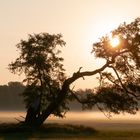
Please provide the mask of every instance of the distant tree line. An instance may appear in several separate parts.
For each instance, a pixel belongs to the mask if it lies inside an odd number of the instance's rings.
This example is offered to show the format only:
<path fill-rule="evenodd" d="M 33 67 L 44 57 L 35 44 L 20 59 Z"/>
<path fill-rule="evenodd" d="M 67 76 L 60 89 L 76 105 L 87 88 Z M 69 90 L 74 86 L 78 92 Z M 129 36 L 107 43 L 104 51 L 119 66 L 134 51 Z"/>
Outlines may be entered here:
<path fill-rule="evenodd" d="M 25 110 L 25 107 L 24 98 L 22 94 L 24 90 L 27 87 L 25 86 L 20 82 L 15 82 L 11 81 L 13 82 L 8 82 L 8 84 L 6 85 L 0 85 L 0 111 L 5 111 L 14 110 L 16 111 L 21 110 Z M 78 103 L 74 101 L 70 104 L 70 109 L 72 110 L 79 111 L 81 109 L 81 105 Z"/>
<path fill-rule="evenodd" d="M 12 110 L 11 111 L 15 110 L 16 111 L 20 111 L 25 110 L 25 107 L 24 98 L 22 94 L 26 87 L 27 86 L 25 86 L 20 82 L 12 82 L 14 81 L 10 82 L 6 85 L 0 85 L 0 111 L 8 111 Z M 81 105 L 75 101 L 72 101 L 70 104 L 70 110 L 75 111 L 80 111 L 81 109 Z M 92 89 L 88 89 L 84 90 L 80 89 L 77 92 L 77 94 L 83 94 L 83 92 L 87 92 L 87 93 Z M 93 109 L 96 110 L 96 108 Z M 140 106 L 139 107 L 140 109 Z"/>
<path fill-rule="evenodd" d="M 0 110 L 21 110 L 25 109 L 25 107 L 23 101 L 23 97 L 21 95 L 22 92 L 24 91 L 25 87 L 22 83 L 18 82 L 10 82 L 6 85 L 0 85 Z"/>

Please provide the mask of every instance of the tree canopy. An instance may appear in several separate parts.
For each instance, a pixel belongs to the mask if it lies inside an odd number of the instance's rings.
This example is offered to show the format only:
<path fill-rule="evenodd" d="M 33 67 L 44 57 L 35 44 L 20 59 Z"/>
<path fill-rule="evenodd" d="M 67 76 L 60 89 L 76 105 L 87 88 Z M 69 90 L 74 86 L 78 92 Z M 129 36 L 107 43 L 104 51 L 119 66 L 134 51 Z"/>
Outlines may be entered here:
<path fill-rule="evenodd" d="M 118 37 L 120 41 L 119 45 L 115 47 L 111 47 L 109 35 L 101 38 L 99 42 L 93 44 L 93 52 L 97 58 L 101 58 L 106 60 L 107 63 L 110 63 L 105 71 L 100 72 L 99 83 L 100 81 L 100 86 L 97 92 L 97 93 L 102 94 L 109 95 L 108 97 L 115 95 L 114 96 L 114 100 L 112 97 L 112 102 L 116 102 L 116 104 L 117 105 L 113 106 L 112 103 L 106 106 L 111 109 L 109 110 L 112 111 L 116 113 L 119 113 L 119 106 L 118 102 L 120 102 L 120 109 L 127 111 L 130 113 L 134 113 L 137 109 L 137 102 L 140 98 L 140 61 L 140 18 L 136 18 L 132 23 L 128 24 L 124 23 L 119 26 L 118 28 L 111 32 L 112 37 L 116 36 Z M 110 101 L 106 101 L 108 102 L 107 105 Z M 125 99 L 124 101 L 121 99 Z"/>
<path fill-rule="evenodd" d="M 43 33 L 39 34 L 29 35 L 29 37 L 27 41 L 25 40 L 21 40 L 19 44 L 17 44 L 17 48 L 19 49 L 20 53 L 20 57 L 15 60 L 15 62 L 12 62 L 9 66 L 9 68 L 12 72 L 22 74 L 20 73 L 24 73 L 26 77 L 26 78 L 22 81 L 27 83 L 27 87 L 23 94 L 25 101 L 27 109 L 29 105 L 39 96 L 41 97 L 41 101 L 39 106 L 40 110 L 39 113 L 41 113 L 47 105 L 48 104 L 53 100 L 55 100 L 56 96 L 60 89 L 65 78 L 64 70 L 62 62 L 63 62 L 63 58 L 59 56 L 61 52 L 58 47 L 66 45 L 65 44 L 65 43 L 61 38 L 61 34 L 53 35 L 51 35 L 47 33 Z M 61 112 L 58 108 L 54 113 L 56 115 L 61 116 Z M 65 104 L 64 106 L 61 108 L 65 108 Z"/>
<path fill-rule="evenodd" d="M 26 122 L 32 124 L 32 123 L 41 124 L 46 120 L 49 115 L 53 114 L 57 116 L 63 116 L 62 112 L 68 109 L 67 103 L 73 99 L 75 99 L 82 104 L 84 109 L 90 109 L 94 106 L 97 106 L 99 110 L 103 111 L 104 110 L 115 113 L 126 112 L 135 114 L 138 109 L 138 101 L 140 98 L 140 70 L 140 27 L 140 18 L 136 18 L 132 23 L 128 24 L 124 23 L 120 25 L 117 29 L 113 30 L 110 34 L 103 37 L 97 42 L 93 44 L 92 52 L 96 58 L 103 59 L 105 60 L 105 64 L 102 67 L 92 71 L 85 71 L 81 72 L 81 68 L 70 77 L 66 77 L 62 62 L 64 60 L 59 55 L 60 51 L 57 47 L 65 45 L 65 42 L 61 39 L 62 37 L 60 34 L 52 35 L 45 33 L 30 35 L 28 41 L 22 40 L 17 46 L 20 51 L 20 56 L 14 62 L 9 65 L 10 70 L 15 73 L 19 72 L 20 73 L 24 72 L 27 77 L 23 81 L 27 83 L 27 87 L 23 94 L 27 105 L 27 109 L 28 109 L 26 118 L 28 118 Z M 82 77 L 95 75 L 99 74 L 98 81 L 99 79 L 100 86 L 91 90 L 84 92 L 76 92 L 69 88 L 73 82 Z M 119 39 L 120 43 L 116 47 L 112 47 L 110 41 L 116 35 Z"/>

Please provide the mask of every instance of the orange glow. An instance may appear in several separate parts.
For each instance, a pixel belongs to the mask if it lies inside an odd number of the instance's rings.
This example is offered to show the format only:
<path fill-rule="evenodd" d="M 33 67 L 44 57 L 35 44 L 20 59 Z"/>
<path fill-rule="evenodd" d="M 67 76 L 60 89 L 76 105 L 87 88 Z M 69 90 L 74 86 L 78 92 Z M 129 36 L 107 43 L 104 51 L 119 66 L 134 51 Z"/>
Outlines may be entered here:
<path fill-rule="evenodd" d="M 120 41 L 118 37 L 116 37 L 118 36 L 114 37 L 110 39 L 110 43 L 113 48 L 117 47 L 120 43 Z"/>

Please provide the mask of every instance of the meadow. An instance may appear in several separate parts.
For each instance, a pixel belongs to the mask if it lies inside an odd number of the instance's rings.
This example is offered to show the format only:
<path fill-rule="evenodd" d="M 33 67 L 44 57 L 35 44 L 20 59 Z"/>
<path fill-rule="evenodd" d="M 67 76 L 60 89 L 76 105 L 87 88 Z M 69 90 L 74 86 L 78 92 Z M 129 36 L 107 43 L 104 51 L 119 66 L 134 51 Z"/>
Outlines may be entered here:
<path fill-rule="evenodd" d="M 15 124 L 10 123 L 12 124 L 0 124 L 0 140 L 43 140 L 140 140 L 140 129 L 131 130 L 125 130 L 120 127 L 120 130 L 114 130 L 116 129 L 110 130 L 103 129 L 101 130 L 95 130 L 94 128 L 88 127 L 81 125 L 60 124 L 53 123 L 45 124 L 40 128 L 36 130 L 22 125 L 23 124 L 17 123 L 13 123 Z"/>
<path fill-rule="evenodd" d="M 40 129 L 36 130 L 28 128 L 20 124 L 16 119 L 22 119 L 19 115 L 25 115 L 22 113 L 12 112 L 10 113 L 7 112 L 6 117 L 9 114 L 9 118 L 5 118 L 4 114 L 1 113 L 1 118 L 2 116 L 0 123 L 0 140 L 53 140 L 140 140 L 140 124 L 139 113 L 135 116 L 124 117 L 118 116 L 114 117 L 110 120 L 105 117 L 102 113 L 97 114 L 99 113 L 94 112 L 93 114 L 89 112 L 81 113 L 80 114 L 76 113 L 77 112 L 73 113 L 72 112 L 67 114 L 66 118 L 62 119 L 50 118 L 46 122 Z"/>

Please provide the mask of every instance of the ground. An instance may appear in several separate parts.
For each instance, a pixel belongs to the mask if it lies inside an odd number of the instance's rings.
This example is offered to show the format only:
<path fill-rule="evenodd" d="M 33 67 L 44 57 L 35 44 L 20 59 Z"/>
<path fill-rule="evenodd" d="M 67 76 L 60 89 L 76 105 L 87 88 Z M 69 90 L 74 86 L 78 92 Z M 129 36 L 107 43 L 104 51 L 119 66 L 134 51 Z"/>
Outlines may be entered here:
<path fill-rule="evenodd" d="M 18 123 L 14 124 L 0 124 L 0 140 L 43 140 L 139 140 L 140 138 L 140 129 L 132 129 L 134 130 L 126 129 L 126 131 L 123 127 L 119 129 L 114 129 L 110 130 L 105 128 L 100 130 L 97 130 L 93 128 L 84 126 L 83 125 L 79 125 L 61 124 L 51 123 L 43 125 L 40 129 L 36 129 L 29 128 Z"/>

